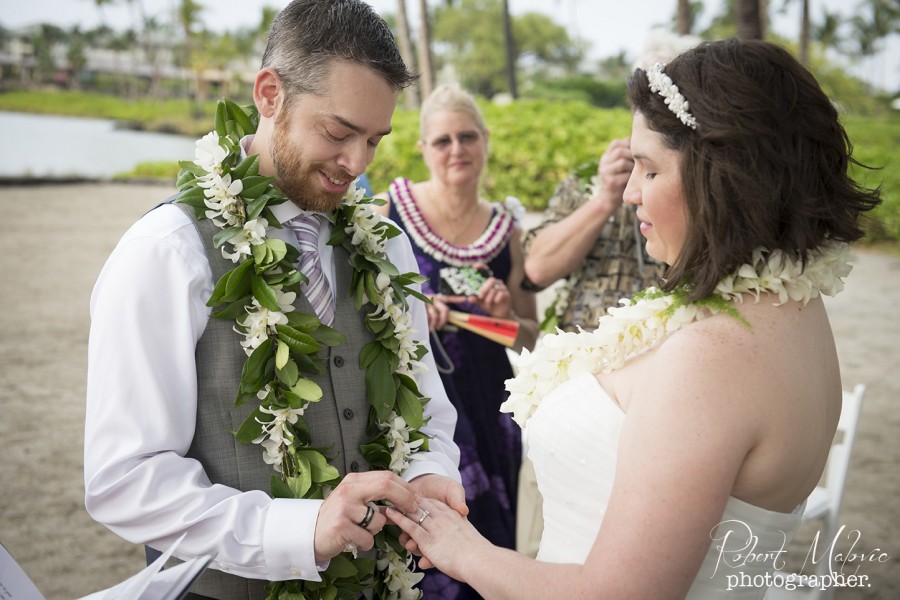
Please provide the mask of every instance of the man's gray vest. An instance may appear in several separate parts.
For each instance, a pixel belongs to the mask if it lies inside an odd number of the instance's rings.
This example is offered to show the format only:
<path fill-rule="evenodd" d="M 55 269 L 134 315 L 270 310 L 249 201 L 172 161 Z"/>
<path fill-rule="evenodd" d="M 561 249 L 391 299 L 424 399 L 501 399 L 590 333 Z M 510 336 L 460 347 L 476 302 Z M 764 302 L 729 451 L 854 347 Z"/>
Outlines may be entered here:
<path fill-rule="evenodd" d="M 210 318 L 196 349 L 198 397 L 195 435 L 187 456 L 199 460 L 212 484 L 221 484 L 244 491 L 257 490 L 269 491 L 269 481 L 275 470 L 263 461 L 263 450 L 260 445 L 238 443 L 231 432 L 237 430 L 254 408 L 252 401 L 234 408 L 242 367 L 247 357 L 240 343 L 242 336 L 233 330 L 234 321 Z M 354 307 L 353 294 L 349 293 L 353 273 L 347 251 L 341 247 L 335 247 L 335 326 L 348 338 L 341 345 L 319 351 L 327 359 L 325 374 L 309 376 L 323 389 L 323 400 L 310 405 L 304 415 L 309 427 L 312 446 L 330 449 L 327 456 L 342 476 L 349 472 L 366 471 L 369 467 L 358 447 L 366 441 L 369 410 L 363 371 L 358 367 L 361 348 L 374 339 L 365 326 L 362 313 Z M 266 581 L 247 579 L 209 568 L 191 588 L 190 592 L 222 600 L 264 600 Z M 236 265 L 221 256 L 221 251 L 212 246 L 212 237 L 219 229 L 208 219 L 196 221 L 192 207 L 176 203 L 193 220 L 204 244 L 215 282 Z M 302 294 L 298 294 L 295 309 L 311 314 L 314 310 Z"/>

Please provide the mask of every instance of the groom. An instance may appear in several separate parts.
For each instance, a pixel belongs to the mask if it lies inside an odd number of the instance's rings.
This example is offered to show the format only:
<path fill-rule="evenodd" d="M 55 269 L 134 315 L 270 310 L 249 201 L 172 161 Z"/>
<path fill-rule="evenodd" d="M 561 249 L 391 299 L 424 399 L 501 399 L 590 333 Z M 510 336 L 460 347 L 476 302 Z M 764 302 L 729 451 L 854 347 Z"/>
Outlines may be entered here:
<path fill-rule="evenodd" d="M 428 446 L 399 478 L 387 471 L 370 471 L 359 446 L 366 443 L 370 406 L 358 351 L 373 339 L 346 288 L 353 271 L 346 250 L 328 245 L 332 223 L 320 218 L 306 241 L 324 277 L 325 297 L 298 297 L 296 309 L 312 312 L 347 336 L 345 342 L 325 351 L 326 373 L 313 377 L 325 396 L 305 414 L 313 447 L 322 448 L 344 480 L 323 500 L 272 499 L 267 492 L 273 471 L 259 445 L 238 443 L 233 434 L 247 414 L 232 406 L 246 358 L 233 322 L 211 318 L 207 302 L 219 277 L 234 266 L 212 245 L 215 228 L 180 205 L 167 203 L 146 214 L 125 234 L 103 268 L 92 295 L 85 442 L 86 508 L 93 517 L 127 540 L 163 550 L 184 534 L 177 554 L 182 558 L 216 552 L 212 566 L 191 589 L 201 598 L 264 599 L 266 580 L 320 580 L 320 572 L 349 545 L 367 551 L 385 522 L 383 514 L 369 511 L 368 503 L 385 500 L 413 516 L 420 514 L 415 496 L 438 498 L 465 514 L 465 499 L 458 472 L 459 452 L 452 440 L 456 416 L 440 383 L 430 352 L 423 360 L 429 370 L 417 380 L 423 396 L 430 398 L 424 413 Z M 272 207 L 282 226 L 299 215 L 331 212 L 373 158 L 377 144 L 389 132 L 398 92 L 412 81 L 385 22 L 360 0 L 294 0 L 275 20 L 252 94 L 261 119 L 256 134 L 241 140 L 246 155 L 259 155 L 259 173 L 271 177 L 291 202 Z M 402 273 L 418 271 L 405 235 L 387 241 L 386 256 Z M 412 329 L 428 333 L 423 303 L 411 298 Z M 269 228 L 265 235 L 298 246 L 291 228 Z"/>

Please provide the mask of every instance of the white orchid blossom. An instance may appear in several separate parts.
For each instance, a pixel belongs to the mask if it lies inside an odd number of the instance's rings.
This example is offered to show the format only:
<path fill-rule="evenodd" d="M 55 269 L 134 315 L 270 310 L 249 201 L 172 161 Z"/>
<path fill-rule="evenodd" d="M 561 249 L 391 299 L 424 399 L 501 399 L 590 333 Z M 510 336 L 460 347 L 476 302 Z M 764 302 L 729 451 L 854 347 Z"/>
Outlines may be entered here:
<path fill-rule="evenodd" d="M 252 298 L 250 305 L 245 308 L 247 315 L 237 321 L 235 331 L 244 335 L 245 339 L 240 342 L 248 356 L 271 335 L 275 335 L 277 325 L 284 325 L 288 323 L 286 313 L 294 311 L 293 303 L 296 298 L 296 292 L 284 292 L 281 285 L 273 286 L 280 311 L 272 311 L 262 306 L 256 298 Z"/>
<path fill-rule="evenodd" d="M 423 440 L 421 439 L 410 442 L 410 428 L 404 419 L 395 412 L 391 411 L 386 421 L 378 423 L 379 428 L 385 433 L 391 456 L 390 470 L 398 475 L 409 466 L 409 461 L 421 458 L 413 453 L 422 445 Z"/>
<path fill-rule="evenodd" d="M 208 209 L 204 215 L 219 227 L 238 227 L 243 226 L 245 217 L 244 205 L 239 196 L 243 189 L 243 184 L 240 179 L 232 181 L 230 173 L 223 176 L 216 175 L 204 181 L 197 182 L 204 189 L 205 203 Z"/>
<path fill-rule="evenodd" d="M 420 346 L 414 335 L 416 331 L 412 328 L 412 318 L 402 301 L 395 299 L 395 291 L 391 285 L 390 275 L 380 271 L 375 277 L 375 288 L 379 294 L 378 303 L 367 318 L 376 321 L 390 319 L 394 329 L 394 336 L 399 342 L 398 356 L 400 360 L 397 372 L 401 374 L 412 375 L 426 371 L 426 367 L 415 357 Z M 386 237 L 381 230 L 375 228 L 382 222 L 380 216 L 367 204 L 355 204 L 351 221 L 344 231 L 351 237 L 351 244 L 359 247 L 370 253 L 384 255 Z M 357 189 L 356 193 L 348 193 L 344 198 L 344 204 L 357 202 L 362 191 Z"/>
<path fill-rule="evenodd" d="M 187 169 L 194 177 L 192 184 L 203 191 L 203 216 L 230 235 L 221 245 L 222 256 L 240 266 L 255 260 L 254 247 L 266 243 L 268 223 L 264 217 L 247 220 L 248 205 L 244 197 L 244 181 L 234 177 L 234 170 L 243 157 L 233 137 L 220 138 L 214 130 L 196 142 L 194 163 L 199 169 Z M 283 405 L 281 391 L 284 381 L 278 384 L 274 378 L 257 392 L 259 414 L 255 418 L 260 433 L 251 441 L 261 447 L 263 460 L 278 473 L 284 474 L 284 465 L 295 471 L 294 428 L 304 414 L 306 403 L 297 408 Z M 291 324 L 287 314 L 295 310 L 296 292 L 285 292 L 282 285 L 272 281 L 283 281 L 285 267 L 278 263 L 255 275 L 263 279 L 267 290 L 274 290 L 278 310 L 271 310 L 260 303 L 255 289 L 235 322 L 234 330 L 242 336 L 241 345 L 248 357 L 265 342 L 276 339 L 280 365 L 286 365 L 284 340 L 279 338 L 278 326 Z M 389 319 L 396 342 L 397 367 L 395 373 L 410 376 L 426 369 L 417 358 L 422 352 L 422 345 L 415 339 L 411 316 L 403 293 L 388 273 L 378 271 L 375 275 L 376 303 L 365 316 L 368 322 Z M 387 259 L 385 250 L 390 228 L 364 199 L 364 192 L 353 184 L 344 196 L 343 205 L 332 214 L 332 220 L 347 233 L 349 242 L 359 252 L 381 262 Z M 378 438 L 390 453 L 390 470 L 398 474 L 407 468 L 423 445 L 424 439 L 410 439 L 417 430 L 409 426 L 401 415 L 393 412 L 387 420 L 376 423 L 382 435 Z M 412 571 L 413 563 L 411 554 L 402 555 L 389 548 L 377 566 L 391 600 L 417 600 L 421 593 L 414 588 L 424 575 Z M 279 251 L 272 245 L 261 249 L 269 256 Z M 268 214 L 257 210 L 255 214 Z"/>
<path fill-rule="evenodd" d="M 610 372 L 622 367 L 626 361 L 652 348 L 668 336 L 685 326 L 719 312 L 715 307 L 687 303 L 676 293 L 664 294 L 656 288 L 649 288 L 638 300 L 623 299 L 622 306 L 608 308 L 608 314 L 601 317 L 595 330 L 574 332 L 559 331 L 542 337 L 533 353 L 524 349 L 516 362 L 517 376 L 506 381 L 505 386 L 510 395 L 499 409 L 507 413 L 523 428 L 543 397 L 563 382 L 585 373 Z M 716 286 L 713 296 L 737 304 L 741 303 L 746 295 L 758 301 L 762 293 L 777 295 L 776 307 L 790 300 L 806 304 L 821 293 L 831 296 L 843 290 L 843 279 L 850 273 L 849 248 L 846 244 L 829 244 L 810 254 L 806 265 L 780 251 L 766 252 L 760 248 L 752 253 L 752 264 L 743 265 Z"/>
<path fill-rule="evenodd" d="M 390 276 L 383 272 L 379 272 L 379 273 L 376 277 L 375 282 L 376 288 L 379 292 L 383 292 L 387 289 L 391 282 Z"/>
<path fill-rule="evenodd" d="M 376 565 L 378 570 L 386 573 L 385 582 L 389 592 L 386 600 L 418 600 L 421 595 L 415 587 L 423 578 L 425 574 L 412 572 L 412 556 L 410 555 L 405 559 L 395 552 L 390 551 L 383 557 L 378 559 Z"/>
<path fill-rule="evenodd" d="M 246 222 L 238 232 L 226 241 L 226 244 L 230 244 L 233 248 L 233 252 L 228 252 L 226 247 L 223 243 L 222 252 L 223 257 L 228 259 L 235 263 L 239 262 L 245 257 L 250 255 L 252 251 L 252 246 L 265 243 L 266 228 L 268 224 L 266 218 L 258 218 Z"/>
<path fill-rule="evenodd" d="M 360 204 L 355 207 L 350 225 L 346 228 L 346 232 L 351 236 L 351 244 L 359 247 L 372 254 L 385 254 L 385 236 L 374 228 L 381 223 L 381 217 L 367 204 Z M 349 199 L 345 196 L 345 202 Z"/>
<path fill-rule="evenodd" d="M 274 416 L 271 421 L 255 420 L 262 425 L 262 433 L 251 442 L 262 445 L 264 452 L 263 458 L 266 463 L 272 465 L 277 472 L 282 472 L 282 462 L 285 454 L 294 442 L 294 434 L 286 425 L 297 423 L 299 417 L 303 415 L 305 409 L 280 408 L 271 408 L 261 404 L 260 412 Z M 269 388 L 268 384 L 265 389 Z"/>
<path fill-rule="evenodd" d="M 214 130 L 204 136 L 195 143 L 195 157 L 194 164 L 211 173 L 221 174 L 222 170 L 222 163 L 228 155 L 228 151 L 219 144 L 219 137 Z"/>

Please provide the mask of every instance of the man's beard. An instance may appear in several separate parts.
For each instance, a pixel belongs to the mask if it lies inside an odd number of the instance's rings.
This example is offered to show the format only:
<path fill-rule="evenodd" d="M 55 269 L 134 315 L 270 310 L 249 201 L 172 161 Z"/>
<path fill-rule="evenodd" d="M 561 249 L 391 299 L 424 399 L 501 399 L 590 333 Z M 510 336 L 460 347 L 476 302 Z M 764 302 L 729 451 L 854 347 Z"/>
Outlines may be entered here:
<path fill-rule="evenodd" d="M 329 192 L 320 188 L 316 180 L 319 176 L 315 165 L 307 164 L 304 160 L 302 149 L 289 141 L 290 118 L 286 116 L 287 110 L 283 110 L 276 119 L 271 147 L 271 154 L 275 169 L 276 184 L 287 197 L 299 207 L 304 210 L 329 213 L 342 203 L 343 193 Z"/>

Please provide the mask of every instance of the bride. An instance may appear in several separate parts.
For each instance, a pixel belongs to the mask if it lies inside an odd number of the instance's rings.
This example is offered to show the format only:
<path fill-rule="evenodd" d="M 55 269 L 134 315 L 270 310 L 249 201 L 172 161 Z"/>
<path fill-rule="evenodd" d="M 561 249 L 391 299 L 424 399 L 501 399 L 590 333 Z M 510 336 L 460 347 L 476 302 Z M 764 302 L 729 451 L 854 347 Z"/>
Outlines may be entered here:
<path fill-rule="evenodd" d="M 847 244 L 860 238 L 859 215 L 879 204 L 878 191 L 860 188 L 848 178 L 849 144 L 834 107 L 810 74 L 784 50 L 770 43 L 731 40 L 701 44 L 665 65 L 635 71 L 627 86 L 634 113 L 631 143 L 635 162 L 624 200 L 635 207 L 649 254 L 669 264 L 662 289 L 649 289 L 602 318 L 596 331 L 545 336 L 535 353 L 522 355 L 517 377 L 506 384 L 512 395 L 504 406 L 525 429 L 544 504 L 545 529 L 537 561 L 487 543 L 461 516 L 436 500 L 420 500 L 421 513 L 410 517 L 388 508 L 388 515 L 404 530 L 407 547 L 454 578 L 467 582 L 486 598 L 763 598 L 774 569 L 784 568 L 784 550 L 796 530 L 805 500 L 820 478 L 841 411 L 841 380 L 834 342 L 821 295 L 838 293 L 849 270 Z"/>

